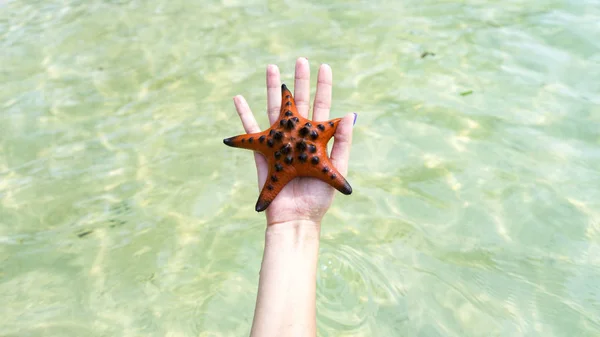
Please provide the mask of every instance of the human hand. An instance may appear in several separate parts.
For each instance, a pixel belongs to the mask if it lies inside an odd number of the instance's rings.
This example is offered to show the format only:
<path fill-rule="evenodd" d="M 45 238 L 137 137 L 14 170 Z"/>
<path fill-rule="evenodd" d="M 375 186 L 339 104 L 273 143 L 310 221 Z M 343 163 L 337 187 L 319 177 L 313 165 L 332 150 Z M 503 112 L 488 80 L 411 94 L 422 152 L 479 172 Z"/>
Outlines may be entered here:
<path fill-rule="evenodd" d="M 335 189 L 329 185 L 315 178 L 299 177 L 289 182 L 271 203 L 266 210 L 267 224 L 271 225 L 289 222 L 306 221 L 313 225 L 319 225 L 323 216 L 329 208 L 334 197 Z M 347 174 L 349 154 L 352 140 L 352 126 L 355 118 L 355 114 L 347 114 L 340 123 L 334 135 L 334 144 L 330 155 L 332 163 L 343 176 Z M 318 75 L 316 95 L 314 100 L 312 121 L 325 121 L 329 119 L 332 93 L 332 71 L 328 65 L 321 65 Z M 298 113 L 308 119 L 310 93 L 310 71 L 308 60 L 300 57 L 296 62 L 295 74 L 294 97 Z M 275 122 L 279 116 L 281 104 L 281 85 L 279 69 L 274 65 L 268 65 L 266 73 L 268 117 L 271 124 Z M 256 133 L 261 131 L 247 102 L 242 96 L 235 96 L 234 102 L 246 133 Z M 267 160 L 259 153 L 254 153 L 257 170 L 259 189 L 265 184 L 268 173 Z"/>

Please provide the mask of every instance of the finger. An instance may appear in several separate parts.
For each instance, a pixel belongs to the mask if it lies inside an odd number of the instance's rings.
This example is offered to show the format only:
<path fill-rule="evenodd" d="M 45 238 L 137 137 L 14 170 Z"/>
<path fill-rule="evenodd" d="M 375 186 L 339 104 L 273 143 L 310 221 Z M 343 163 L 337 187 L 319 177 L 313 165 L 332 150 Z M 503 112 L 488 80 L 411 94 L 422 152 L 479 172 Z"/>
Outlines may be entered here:
<path fill-rule="evenodd" d="M 295 73 L 294 96 L 295 101 L 297 109 L 299 114 L 305 118 L 309 118 L 308 117 L 310 94 L 310 70 L 308 60 L 305 58 L 299 58 L 296 62 Z"/>
<path fill-rule="evenodd" d="M 236 109 L 246 133 L 255 133 L 261 131 L 259 126 L 248 104 L 242 95 L 238 95 L 234 97 L 234 102 Z"/>
<path fill-rule="evenodd" d="M 254 154 L 256 169 L 257 169 L 258 185 L 259 191 L 261 190 L 264 185 L 265 184 L 268 173 L 268 163 L 266 159 L 262 154 L 255 152 Z"/>
<path fill-rule="evenodd" d="M 353 124 L 356 114 L 350 113 L 343 118 L 339 125 L 334 136 L 335 141 L 334 142 L 331 153 L 331 159 L 333 164 L 342 175 L 346 176 L 348 168 L 348 162 L 352 140 Z"/>
<path fill-rule="evenodd" d="M 280 71 L 276 65 L 268 65 L 266 73 L 267 91 L 267 111 L 270 124 L 273 124 L 277 119 L 279 115 L 281 103 L 281 88 Z"/>
<path fill-rule="evenodd" d="M 329 65 L 324 64 L 320 67 L 318 75 L 316 93 L 313 108 L 313 121 L 325 121 L 329 119 L 329 115 L 331 106 L 332 96 L 332 71 Z"/>
<path fill-rule="evenodd" d="M 234 103 L 239 116 L 241 120 L 246 133 L 255 133 L 260 132 L 260 128 L 255 118 L 246 101 L 243 96 L 239 95 L 234 97 Z M 258 153 L 255 153 L 254 155 L 257 172 L 258 180 L 258 186 L 260 190 L 265 183 L 268 172 L 267 167 L 268 165 L 265 157 Z"/>

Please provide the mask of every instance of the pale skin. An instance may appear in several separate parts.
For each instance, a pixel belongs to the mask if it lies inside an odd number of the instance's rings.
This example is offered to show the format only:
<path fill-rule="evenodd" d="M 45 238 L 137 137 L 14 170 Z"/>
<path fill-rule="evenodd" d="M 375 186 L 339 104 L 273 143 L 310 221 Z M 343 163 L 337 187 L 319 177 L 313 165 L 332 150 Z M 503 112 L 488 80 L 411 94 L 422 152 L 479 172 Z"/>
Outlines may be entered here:
<path fill-rule="evenodd" d="M 334 188 L 314 178 L 294 178 L 278 195 L 265 211 L 267 222 L 265 245 L 251 336 L 256 337 L 316 336 L 316 277 L 321 220 L 329 208 L 336 193 Z M 330 155 L 333 165 L 346 177 L 351 144 L 354 114 L 347 114 L 340 123 L 334 136 L 334 143 Z M 312 121 L 329 121 L 332 96 L 332 72 L 330 67 L 324 64 L 320 66 L 317 79 L 317 87 L 313 105 Z M 298 112 L 308 119 L 310 104 L 310 70 L 308 60 L 300 57 L 296 62 L 294 88 L 294 96 Z M 274 65 L 268 65 L 266 74 L 268 117 L 271 124 L 277 120 L 281 104 L 281 82 L 279 69 Z M 246 132 L 252 133 L 262 131 L 243 96 L 235 96 L 234 103 Z M 259 190 L 264 184 L 268 174 L 267 160 L 260 154 L 254 154 L 257 171 Z"/>

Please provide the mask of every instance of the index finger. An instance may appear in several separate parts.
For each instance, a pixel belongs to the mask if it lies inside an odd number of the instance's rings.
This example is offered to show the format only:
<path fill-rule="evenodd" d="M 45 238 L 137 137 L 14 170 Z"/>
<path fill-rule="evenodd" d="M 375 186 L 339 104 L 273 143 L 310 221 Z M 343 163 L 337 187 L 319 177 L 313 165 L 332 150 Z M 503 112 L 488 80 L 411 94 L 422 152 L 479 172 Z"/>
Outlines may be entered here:
<path fill-rule="evenodd" d="M 350 113 L 345 116 L 339 124 L 334 136 L 334 142 L 330 156 L 333 164 L 342 175 L 346 176 L 348 169 L 348 164 L 352 140 L 353 124 L 355 120 L 356 114 Z"/>

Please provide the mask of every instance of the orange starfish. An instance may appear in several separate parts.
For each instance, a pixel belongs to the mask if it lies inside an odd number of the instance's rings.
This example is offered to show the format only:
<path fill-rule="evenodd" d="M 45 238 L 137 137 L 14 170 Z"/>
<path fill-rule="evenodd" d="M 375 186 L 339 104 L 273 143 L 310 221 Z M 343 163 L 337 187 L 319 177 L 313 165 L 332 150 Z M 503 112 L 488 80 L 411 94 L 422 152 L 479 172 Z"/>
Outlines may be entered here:
<path fill-rule="evenodd" d="M 298 113 L 294 99 L 287 87 L 283 83 L 282 88 L 282 103 L 279 118 L 269 129 L 259 133 L 246 134 L 224 139 L 223 143 L 229 146 L 247 149 L 259 152 L 267 159 L 269 170 L 267 180 L 261 192 L 255 207 L 257 212 L 264 211 L 288 182 L 297 177 L 313 177 L 321 180 L 332 186 L 347 196 L 353 192 L 351 186 L 332 164 L 327 154 L 327 144 L 337 129 L 341 118 L 320 122 L 311 121 L 303 117 Z"/>

